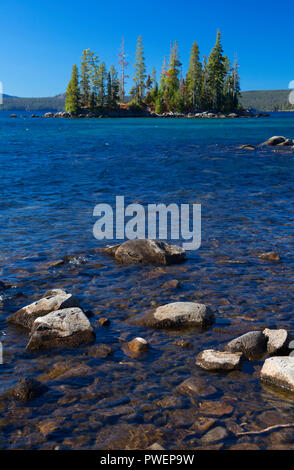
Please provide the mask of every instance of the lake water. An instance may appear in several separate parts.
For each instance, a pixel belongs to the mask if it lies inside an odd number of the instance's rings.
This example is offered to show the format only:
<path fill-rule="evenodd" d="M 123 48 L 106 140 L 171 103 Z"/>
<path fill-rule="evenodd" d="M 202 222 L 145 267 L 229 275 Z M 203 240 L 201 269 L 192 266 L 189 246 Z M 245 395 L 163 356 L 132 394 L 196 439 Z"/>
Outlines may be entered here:
<path fill-rule="evenodd" d="M 34 377 L 47 384 L 49 391 L 26 405 L 0 399 L 0 448 L 24 449 L 143 449 L 158 441 L 165 449 L 232 448 L 294 448 L 294 428 L 259 436 L 236 437 L 237 432 L 264 428 L 271 425 L 294 422 L 294 402 L 292 396 L 278 393 L 259 383 L 259 372 L 263 362 L 245 362 L 241 372 L 211 374 L 198 369 L 194 359 L 201 350 L 220 347 L 240 334 L 267 327 L 294 330 L 293 309 L 293 191 L 294 150 L 264 148 L 253 151 L 235 150 L 242 143 L 257 144 L 276 134 L 294 138 L 294 116 L 288 113 L 257 119 L 214 120 L 168 119 L 13 119 L 0 115 L 1 234 L 0 241 L 0 279 L 13 286 L 0 292 L 0 329 L 3 333 L 4 364 L 0 366 L 0 389 L 3 393 L 24 376 Z M 125 197 L 127 203 L 198 203 L 202 205 L 202 245 L 198 251 L 189 252 L 187 262 L 177 266 L 120 266 L 99 251 L 106 243 L 93 238 L 93 207 L 101 202 L 113 205 L 117 194 Z M 63 288 L 79 298 L 84 309 L 94 312 L 91 322 L 96 332 L 96 344 L 108 345 L 114 351 L 107 357 L 95 357 L 93 344 L 73 350 L 54 350 L 33 354 L 26 352 L 27 333 L 7 325 L 6 316 L 39 298 L 50 288 Z M 173 301 L 194 301 L 210 305 L 216 313 L 218 322 L 209 330 L 176 332 L 145 329 L 132 325 L 132 319 L 151 308 Z M 193 397 L 176 392 L 176 387 L 191 375 L 214 387 L 210 396 Z M 211 429 L 219 425 L 227 431 L 219 443 L 207 444 L 197 426 L 200 418 L 206 420 L 211 416 L 216 420 Z M 150 342 L 150 352 L 136 359 L 128 357 L 123 350 L 123 343 L 140 335 Z M 259 259 L 260 252 L 278 251 L 282 262 L 272 263 Z M 70 262 L 55 268 L 47 265 L 67 255 L 74 255 Z M 180 281 L 181 289 L 167 290 L 162 285 L 173 278 Z M 99 316 L 110 318 L 110 327 L 99 327 Z M 178 340 L 190 341 L 190 348 L 180 348 Z"/>

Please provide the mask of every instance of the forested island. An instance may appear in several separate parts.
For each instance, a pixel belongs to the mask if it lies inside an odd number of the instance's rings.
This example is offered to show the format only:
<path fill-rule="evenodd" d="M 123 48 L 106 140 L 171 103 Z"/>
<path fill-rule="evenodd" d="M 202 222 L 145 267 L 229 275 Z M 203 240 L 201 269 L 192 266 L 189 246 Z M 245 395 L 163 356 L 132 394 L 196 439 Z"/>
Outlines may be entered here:
<path fill-rule="evenodd" d="M 88 49 L 83 51 L 80 67 L 73 65 L 71 78 L 66 91 L 65 108 L 66 112 L 74 116 L 82 116 L 86 114 L 99 115 L 120 109 L 137 112 L 144 111 L 160 115 L 166 113 L 192 113 L 209 111 L 217 113 L 231 113 L 241 109 L 239 102 L 240 90 L 237 58 L 232 65 L 222 48 L 220 31 L 218 30 L 215 44 L 208 57 L 203 56 L 201 61 L 198 43 L 193 43 L 190 55 L 189 67 L 185 76 L 182 71 L 178 44 L 176 40 L 171 46 L 169 61 L 164 60 L 159 78 L 154 67 L 151 74 L 147 74 L 144 54 L 143 41 L 141 35 L 137 38 L 136 57 L 134 67 L 133 86 L 130 91 L 130 100 L 126 102 L 125 86 L 127 77 L 126 72 L 127 65 L 124 41 L 121 48 L 118 72 L 112 64 L 108 71 L 104 62 L 100 62 L 95 52 Z"/>

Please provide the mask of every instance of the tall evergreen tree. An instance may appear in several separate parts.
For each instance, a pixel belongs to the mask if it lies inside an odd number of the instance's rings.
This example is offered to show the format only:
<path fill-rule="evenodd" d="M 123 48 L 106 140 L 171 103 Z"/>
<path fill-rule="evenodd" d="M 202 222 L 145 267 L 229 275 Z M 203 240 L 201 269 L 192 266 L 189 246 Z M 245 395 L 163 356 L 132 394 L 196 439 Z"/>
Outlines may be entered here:
<path fill-rule="evenodd" d="M 201 99 L 202 77 L 202 67 L 201 63 L 199 59 L 199 48 L 195 40 L 192 46 L 190 57 L 189 68 L 186 77 L 186 84 L 189 103 L 192 108 L 190 109 L 194 111 L 201 106 Z"/>
<path fill-rule="evenodd" d="M 80 110 L 80 95 L 79 84 L 78 69 L 76 65 L 77 64 L 74 64 L 72 70 L 72 74 L 67 88 L 65 102 L 65 110 L 70 113 L 74 115 L 78 114 Z"/>
<path fill-rule="evenodd" d="M 180 84 L 179 76 L 180 72 L 181 63 L 179 59 L 178 44 L 176 40 L 175 43 L 171 47 L 171 49 L 169 66 L 166 77 L 165 81 L 164 100 L 169 111 L 175 109 L 177 92 L 179 88 Z"/>
<path fill-rule="evenodd" d="M 90 49 L 85 49 L 82 54 L 80 77 L 81 102 L 82 106 L 87 107 L 89 106 L 90 102 L 91 87 L 90 86 L 90 69 L 91 53 Z"/>
<path fill-rule="evenodd" d="M 107 73 L 105 63 L 103 63 L 105 62 L 101 63 L 98 69 L 98 91 L 97 102 L 98 106 L 102 106 L 102 108 L 105 104 L 106 92 L 106 83 Z"/>
<path fill-rule="evenodd" d="M 219 29 L 217 33 L 216 43 L 211 52 L 208 58 L 207 66 L 208 72 L 208 84 L 211 103 L 212 107 L 217 111 L 222 111 L 224 103 L 223 95 L 225 72 L 224 59 L 223 55 L 223 51 L 221 43 L 221 37 Z"/>
<path fill-rule="evenodd" d="M 137 40 L 136 54 L 135 67 L 135 74 L 134 78 L 135 86 L 134 88 L 136 101 L 140 102 L 143 100 L 146 86 L 145 84 L 146 74 L 146 69 L 145 62 L 143 44 L 143 40 L 140 34 Z"/>
<path fill-rule="evenodd" d="M 117 106 L 119 99 L 119 82 L 116 70 L 115 70 L 114 66 L 111 66 L 108 73 L 107 78 L 107 92 L 106 103 L 107 107 L 112 108 L 118 107 Z"/>

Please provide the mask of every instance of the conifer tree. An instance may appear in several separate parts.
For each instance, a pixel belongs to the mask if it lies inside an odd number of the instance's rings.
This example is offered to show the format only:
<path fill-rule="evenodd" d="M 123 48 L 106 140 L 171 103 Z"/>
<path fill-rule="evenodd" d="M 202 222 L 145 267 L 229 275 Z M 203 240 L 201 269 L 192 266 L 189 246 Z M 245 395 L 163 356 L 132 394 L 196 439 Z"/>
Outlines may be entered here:
<path fill-rule="evenodd" d="M 176 95 L 180 85 L 179 76 L 180 71 L 181 63 L 179 59 L 178 44 L 176 40 L 173 46 L 171 46 L 171 50 L 169 66 L 166 77 L 165 81 L 164 100 L 169 111 L 175 109 L 176 99 Z"/>
<path fill-rule="evenodd" d="M 65 110 L 69 113 L 73 114 L 74 115 L 78 114 L 80 110 L 80 95 L 79 86 L 78 69 L 76 65 L 77 64 L 74 64 L 72 70 L 72 74 L 67 88 L 65 102 Z"/>
<path fill-rule="evenodd" d="M 201 106 L 201 99 L 202 77 L 202 67 L 201 63 L 199 59 L 199 48 L 195 40 L 192 46 L 190 57 L 189 68 L 186 77 L 186 84 L 189 103 L 190 109 L 194 111 Z"/>
<path fill-rule="evenodd" d="M 223 96 L 224 81 L 225 75 L 225 70 L 223 52 L 221 42 L 221 37 L 219 29 L 217 33 L 216 43 L 211 52 L 208 58 L 207 66 L 208 72 L 208 81 L 209 93 L 212 107 L 217 111 L 222 111 L 224 103 Z"/>
<path fill-rule="evenodd" d="M 119 81 L 117 75 L 117 73 L 114 67 L 115 66 L 111 66 L 108 73 L 107 78 L 107 92 L 106 103 L 107 107 L 112 108 L 118 107 L 117 106 L 119 99 Z"/>
<path fill-rule="evenodd" d="M 97 85 L 98 91 L 97 102 L 98 106 L 102 106 L 102 108 L 105 104 L 106 92 L 106 83 L 107 73 L 105 63 L 103 63 L 105 62 L 101 63 L 98 69 L 98 78 Z"/>
<path fill-rule="evenodd" d="M 135 75 L 133 80 L 135 81 L 134 93 L 136 101 L 140 102 L 143 100 L 146 86 L 145 84 L 146 74 L 146 70 L 144 54 L 143 43 L 141 35 L 138 36 L 137 43 L 136 51 L 135 70 Z"/>
<path fill-rule="evenodd" d="M 80 79 L 81 101 L 82 106 L 87 107 L 89 106 L 91 89 L 90 86 L 90 69 L 91 53 L 90 49 L 85 49 L 82 54 L 81 66 Z"/>

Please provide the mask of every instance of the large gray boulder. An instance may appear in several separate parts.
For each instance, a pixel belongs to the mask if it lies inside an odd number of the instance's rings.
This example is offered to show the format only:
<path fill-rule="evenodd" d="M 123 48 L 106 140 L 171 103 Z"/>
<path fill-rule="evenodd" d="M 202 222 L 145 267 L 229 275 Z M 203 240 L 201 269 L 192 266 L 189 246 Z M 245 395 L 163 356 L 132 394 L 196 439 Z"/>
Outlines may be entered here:
<path fill-rule="evenodd" d="M 229 352 L 225 352 L 212 350 L 205 350 L 198 354 L 196 358 L 196 364 L 200 367 L 205 370 L 214 371 L 229 371 L 238 369 L 241 367 L 242 353 L 240 352 L 233 353 Z"/>
<path fill-rule="evenodd" d="M 81 344 L 87 344 L 93 341 L 95 337 L 94 331 L 87 317 L 80 308 L 67 308 L 65 309 L 59 310 L 38 318 L 34 321 L 31 333 L 31 336 L 26 349 L 31 351 L 36 350 L 48 349 L 56 347 L 77 347 Z"/>
<path fill-rule="evenodd" d="M 176 264 L 184 262 L 186 258 L 185 250 L 178 246 L 169 244 L 163 241 L 144 239 L 139 239 L 137 240 L 132 240 L 113 246 L 105 248 L 103 251 L 107 254 L 114 257 L 117 262 L 124 264 L 146 263 L 155 264 L 161 264 L 165 265 Z"/>
<path fill-rule="evenodd" d="M 46 315 L 51 312 L 67 308 L 76 307 L 80 307 L 78 300 L 70 294 L 68 294 L 61 290 L 55 289 L 57 290 L 48 291 L 48 295 L 22 308 L 7 318 L 7 321 L 13 324 L 26 328 L 31 329 L 35 320 L 39 317 Z"/>
<path fill-rule="evenodd" d="M 253 331 L 245 334 L 233 340 L 226 345 L 224 349 L 227 351 L 234 353 L 238 352 L 242 352 L 246 358 L 250 360 L 254 360 L 262 356 L 266 352 L 267 344 L 267 340 L 261 331 Z"/>
<path fill-rule="evenodd" d="M 153 312 L 145 317 L 143 323 L 147 326 L 158 328 L 174 328 L 197 327 L 203 328 L 213 325 L 215 318 L 213 313 L 207 305 L 191 302 L 177 302 L 171 303 L 159 307 Z"/>
<path fill-rule="evenodd" d="M 276 357 L 267 358 L 262 368 L 260 376 L 262 381 L 289 391 L 294 392 L 294 357 Z"/>

